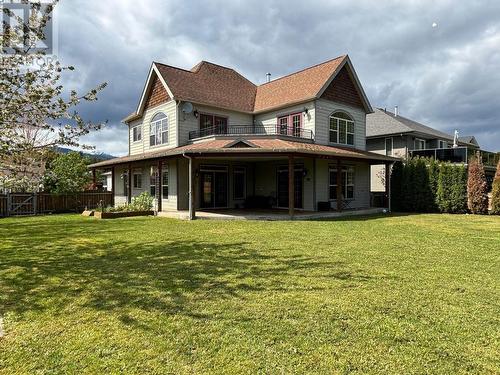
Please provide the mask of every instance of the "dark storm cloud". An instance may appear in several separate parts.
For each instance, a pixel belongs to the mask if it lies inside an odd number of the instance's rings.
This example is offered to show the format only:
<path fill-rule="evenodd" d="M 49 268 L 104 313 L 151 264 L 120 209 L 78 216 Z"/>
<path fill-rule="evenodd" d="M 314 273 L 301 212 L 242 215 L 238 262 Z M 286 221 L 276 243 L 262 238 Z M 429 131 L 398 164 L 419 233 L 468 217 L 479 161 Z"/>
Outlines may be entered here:
<path fill-rule="evenodd" d="M 402 114 L 447 132 L 459 128 L 461 135 L 474 134 L 485 149 L 500 150 L 500 124 L 498 120 L 500 85 L 500 1 L 404 1 L 324 1 L 224 1 L 75 1 L 63 0 L 59 8 L 60 55 L 65 63 L 74 64 L 80 73 L 66 84 L 80 90 L 88 89 L 103 81 L 110 82 L 97 103 L 83 108 L 82 113 L 93 120 L 108 119 L 110 123 L 106 131 L 88 138 L 102 151 L 123 154 L 127 152 L 126 129 L 119 121 L 136 107 L 151 61 L 156 60 L 188 69 L 202 59 L 233 67 L 256 83 L 264 82 L 266 72 L 270 71 L 274 78 L 345 53 L 350 55 L 373 106 L 392 108 L 398 104 Z"/>

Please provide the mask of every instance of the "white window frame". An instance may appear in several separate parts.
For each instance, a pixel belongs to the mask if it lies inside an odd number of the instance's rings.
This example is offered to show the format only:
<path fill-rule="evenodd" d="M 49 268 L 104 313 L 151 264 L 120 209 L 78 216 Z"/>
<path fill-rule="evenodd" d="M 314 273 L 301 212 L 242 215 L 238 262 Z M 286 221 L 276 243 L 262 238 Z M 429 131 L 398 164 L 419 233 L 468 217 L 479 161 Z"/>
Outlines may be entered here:
<path fill-rule="evenodd" d="M 355 170 L 354 166 L 342 166 L 342 181 L 344 185 L 346 194 L 347 195 L 349 185 L 352 189 L 352 197 L 345 197 L 341 198 L 345 201 L 351 201 L 355 200 Z M 337 184 L 332 184 L 330 177 L 332 172 L 336 174 L 337 172 L 337 166 L 330 166 L 328 172 L 329 170 L 328 179 L 328 195 L 330 201 L 336 201 L 338 197 L 332 198 L 330 197 L 330 193 L 331 187 L 335 187 L 335 191 L 336 193 Z M 348 174 L 351 173 L 351 183 L 348 183 Z"/>
<path fill-rule="evenodd" d="M 385 155 L 388 156 L 392 156 L 394 152 L 393 137 L 388 137 L 384 139 Z M 387 146 L 387 140 L 389 140 L 389 138 L 391 142 L 391 146 L 390 153 L 388 153 Z"/>
<path fill-rule="evenodd" d="M 443 140 L 438 140 L 438 148 L 447 148 L 447 141 Z"/>
<path fill-rule="evenodd" d="M 246 184 L 247 180 L 246 171 L 246 167 L 244 166 L 235 166 L 233 169 L 233 199 L 238 200 L 242 200 L 246 198 Z M 236 196 L 236 179 L 234 178 L 236 174 L 240 174 L 243 175 L 243 195 L 241 196 Z"/>
<path fill-rule="evenodd" d="M 168 165 L 164 165 L 164 167 L 162 170 L 161 182 L 160 186 L 161 192 L 161 199 L 168 200 L 169 196 L 169 185 L 170 181 L 169 170 Z M 164 180 L 166 174 L 167 178 L 167 184 L 164 184 Z M 166 197 L 164 193 L 164 188 L 166 188 L 167 192 Z"/>
<path fill-rule="evenodd" d="M 426 149 L 426 141 L 424 139 L 416 138 L 415 137 L 414 144 L 414 150 L 424 150 Z M 416 148 L 416 144 L 419 142 L 423 142 L 423 147 L 421 148 L 416 149 L 418 148 Z"/>
<path fill-rule="evenodd" d="M 169 131 L 168 116 L 162 112 L 157 112 L 152 118 L 150 123 L 149 146 L 152 147 L 167 144 L 169 143 Z M 156 117 L 160 115 L 165 116 L 155 120 L 153 119 Z M 152 144 L 151 136 L 154 136 L 154 143 Z M 163 135 L 165 135 L 165 140 L 163 140 Z"/>
<path fill-rule="evenodd" d="M 329 143 L 340 144 L 348 146 L 354 146 L 355 140 L 355 123 L 351 116 L 346 113 L 338 111 L 329 116 L 329 128 L 328 137 Z M 340 136 L 341 130 L 341 126 L 345 126 L 345 142 L 341 142 Z M 349 134 L 352 136 L 352 143 L 348 143 Z M 353 125 L 352 126 L 352 132 L 348 132 L 349 124 Z M 341 114 L 350 119 L 339 117 L 336 117 Z M 336 133 L 332 141 L 332 133 Z M 345 123 L 341 125 L 341 121 Z"/>
<path fill-rule="evenodd" d="M 152 167 L 149 182 L 149 192 L 152 197 L 156 197 L 156 189 L 158 173 L 157 167 Z M 151 193 L 154 186 L 154 194 Z"/>
<path fill-rule="evenodd" d="M 140 142 L 142 139 L 142 124 L 131 127 L 133 128 L 132 129 L 132 141 L 135 142 Z"/>
<path fill-rule="evenodd" d="M 134 174 L 133 175 L 132 188 L 136 190 L 142 190 L 142 176 L 143 178 L 142 172 L 136 171 L 132 173 Z M 137 175 L 137 179 L 136 177 Z"/>

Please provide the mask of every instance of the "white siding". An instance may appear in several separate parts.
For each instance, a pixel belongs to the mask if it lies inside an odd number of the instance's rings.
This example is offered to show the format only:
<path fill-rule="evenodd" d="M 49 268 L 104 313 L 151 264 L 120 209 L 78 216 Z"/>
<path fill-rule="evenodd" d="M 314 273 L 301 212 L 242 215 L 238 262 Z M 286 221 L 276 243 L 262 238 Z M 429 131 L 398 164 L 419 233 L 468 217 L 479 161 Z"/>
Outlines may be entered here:
<path fill-rule="evenodd" d="M 172 100 L 152 108 L 148 108 L 141 119 L 131 122 L 129 126 L 129 135 L 130 155 L 138 154 L 150 151 L 155 151 L 168 148 L 172 148 L 177 146 L 177 119 L 176 102 Z M 149 142 L 149 138 L 150 128 L 149 130 L 150 119 L 159 112 L 163 112 L 168 118 L 168 143 L 150 147 Z M 138 142 L 133 142 L 132 128 L 138 124 L 142 124 L 142 140 Z"/>
<path fill-rule="evenodd" d="M 343 111 L 349 114 L 354 120 L 355 129 L 354 138 L 354 147 L 358 149 L 365 150 L 366 148 L 366 115 L 363 109 L 357 108 L 342 104 L 322 99 L 316 101 L 315 111 L 316 115 L 315 138 L 316 143 L 327 145 L 336 145 L 329 142 L 329 116 L 336 111 Z"/>
<path fill-rule="evenodd" d="M 221 109 L 199 105 L 194 105 L 194 110 L 198 110 L 198 113 L 203 113 L 217 115 L 228 118 L 228 126 L 235 125 L 253 125 L 253 116 L 250 114 Z M 178 116 L 179 120 L 178 125 L 179 132 L 178 143 L 178 147 L 187 144 L 189 140 L 189 132 L 199 130 L 199 118 L 196 118 L 193 113 L 185 114 L 182 111 L 182 101 L 179 106 L 179 112 Z"/>
<path fill-rule="evenodd" d="M 314 133 L 315 123 L 315 107 L 313 101 L 307 103 L 284 108 L 278 110 L 255 115 L 255 126 L 277 125 L 277 118 L 285 115 L 299 112 L 303 112 L 306 107 L 309 113 L 306 116 L 302 115 L 302 128 L 310 130 Z"/>

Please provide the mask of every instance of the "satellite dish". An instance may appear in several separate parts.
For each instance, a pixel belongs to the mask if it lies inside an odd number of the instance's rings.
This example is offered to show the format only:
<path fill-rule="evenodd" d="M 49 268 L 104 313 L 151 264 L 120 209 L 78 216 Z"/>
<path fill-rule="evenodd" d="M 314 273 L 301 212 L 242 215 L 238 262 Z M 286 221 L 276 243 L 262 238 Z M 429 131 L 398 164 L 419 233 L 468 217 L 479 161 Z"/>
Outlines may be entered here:
<path fill-rule="evenodd" d="M 192 103 L 188 102 L 185 102 L 182 107 L 182 112 L 186 114 L 188 114 L 192 112 L 193 111 L 193 107 Z"/>

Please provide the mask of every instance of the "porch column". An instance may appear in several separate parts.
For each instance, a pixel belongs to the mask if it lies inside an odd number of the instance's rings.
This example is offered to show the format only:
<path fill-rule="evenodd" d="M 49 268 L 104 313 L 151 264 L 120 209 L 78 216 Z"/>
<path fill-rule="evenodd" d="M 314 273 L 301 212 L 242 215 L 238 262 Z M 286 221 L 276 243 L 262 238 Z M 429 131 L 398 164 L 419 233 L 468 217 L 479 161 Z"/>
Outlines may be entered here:
<path fill-rule="evenodd" d="M 162 162 L 160 159 L 157 164 L 157 174 L 156 185 L 157 205 L 157 211 L 160 212 L 162 211 Z"/>
<path fill-rule="evenodd" d="M 389 212 L 391 212 L 391 191 L 390 180 L 392 163 L 385 163 L 385 194 L 387 201 L 387 207 Z"/>
<path fill-rule="evenodd" d="M 289 155 L 288 158 L 289 165 L 288 167 L 288 171 L 289 203 L 289 216 L 292 217 L 294 216 L 294 198 L 295 194 L 294 189 L 294 159 L 293 155 Z"/>
<path fill-rule="evenodd" d="M 131 203 L 132 199 L 132 177 L 133 179 L 132 172 L 132 166 L 130 163 L 128 166 L 128 193 L 127 200 L 129 204 Z"/>
<path fill-rule="evenodd" d="M 341 160 L 337 158 L 337 189 L 336 193 L 337 207 L 337 211 L 341 212 L 342 210 L 342 183 L 343 183 L 342 179 L 342 175 Z"/>
<path fill-rule="evenodd" d="M 196 188 L 194 171 L 193 162 L 193 158 L 189 156 L 188 174 L 189 182 L 188 186 L 189 190 L 189 220 L 193 220 L 196 218 L 195 205 L 195 192 Z"/>
<path fill-rule="evenodd" d="M 114 165 L 111 169 L 111 191 L 112 195 L 111 200 L 111 204 L 114 208 L 115 202 L 115 168 Z"/>

